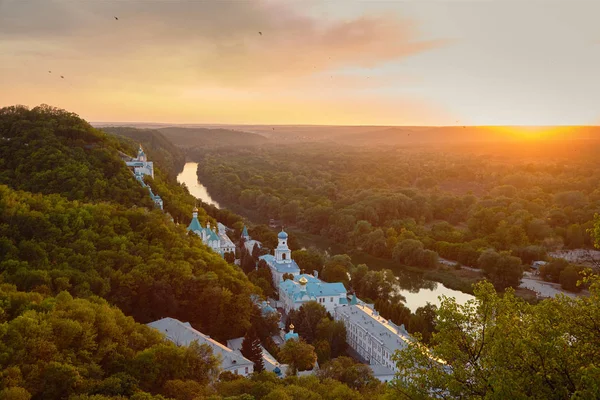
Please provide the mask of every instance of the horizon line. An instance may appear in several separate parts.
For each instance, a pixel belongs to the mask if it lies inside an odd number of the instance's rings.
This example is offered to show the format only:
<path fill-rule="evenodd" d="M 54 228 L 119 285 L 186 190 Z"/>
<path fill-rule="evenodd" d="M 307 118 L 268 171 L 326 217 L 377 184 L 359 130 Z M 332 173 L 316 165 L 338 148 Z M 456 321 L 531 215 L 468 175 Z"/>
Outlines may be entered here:
<path fill-rule="evenodd" d="M 260 124 L 242 123 L 204 123 L 182 122 L 175 123 L 165 122 L 152 122 L 130 121 L 87 121 L 91 124 L 118 124 L 121 126 L 126 126 L 130 124 L 163 125 L 175 126 L 182 125 L 226 126 L 270 127 L 363 127 L 368 128 L 372 127 L 381 128 L 397 128 L 395 127 L 412 128 L 418 127 L 435 128 L 462 127 L 477 128 L 568 128 L 600 127 L 600 124 L 582 125 L 569 125 L 565 124 L 551 125 L 509 125 L 465 125 L 461 124 L 453 125 L 389 125 L 367 124 L 351 124 L 347 125 L 343 124 L 272 124 L 264 123 Z"/>

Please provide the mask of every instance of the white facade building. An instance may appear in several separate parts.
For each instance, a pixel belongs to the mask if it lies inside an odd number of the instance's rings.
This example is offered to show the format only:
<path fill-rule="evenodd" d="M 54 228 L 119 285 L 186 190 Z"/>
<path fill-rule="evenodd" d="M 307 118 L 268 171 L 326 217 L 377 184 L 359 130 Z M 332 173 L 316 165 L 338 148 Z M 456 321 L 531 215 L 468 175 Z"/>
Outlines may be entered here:
<path fill-rule="evenodd" d="M 202 226 L 198 219 L 198 209 L 195 207 L 192 214 L 192 219 L 187 229 L 187 230 L 195 233 L 202 239 L 203 243 L 222 256 L 228 252 L 235 252 L 235 245 L 226 234 L 224 229 L 217 226 L 217 232 L 215 232 L 207 222 L 207 227 L 202 227 Z M 225 228 L 225 225 L 220 224 Z"/>
<path fill-rule="evenodd" d="M 149 175 L 154 178 L 153 162 L 147 160 L 147 157 L 140 144 L 139 146 L 137 158 L 125 162 L 127 166 L 133 169 L 134 174 L 138 175 Z"/>
<path fill-rule="evenodd" d="M 147 325 L 165 334 L 167 339 L 179 346 L 189 346 L 194 340 L 201 344 L 206 344 L 210 346 L 214 355 L 220 359 L 221 369 L 225 371 L 229 371 L 235 374 L 246 376 L 250 375 L 253 371 L 254 366 L 252 362 L 241 355 L 240 351 L 235 351 L 196 330 L 188 323 L 184 323 L 176 319 L 170 318 L 163 318 L 163 319 L 152 322 Z"/>
<path fill-rule="evenodd" d="M 391 358 L 395 351 L 406 348 L 410 342 L 414 340 L 402 326 L 400 327 L 378 315 L 377 311 L 365 304 L 353 304 L 346 306 L 335 307 L 334 319 L 344 322 L 347 330 L 347 343 L 352 348 L 369 364 L 384 366 L 397 373 L 396 365 Z"/>
<path fill-rule="evenodd" d="M 281 303 L 286 313 L 293 309 L 297 310 L 305 303 L 311 301 L 315 301 L 325 307 L 326 310 L 333 315 L 336 307 L 348 304 L 346 287 L 340 282 L 332 283 L 324 282 L 314 276 L 305 274 L 294 276 L 293 280 L 287 280 L 280 282 L 279 293 Z"/>
<path fill-rule="evenodd" d="M 248 253 L 252 254 L 255 245 L 259 246 L 258 247 L 258 248 L 262 248 L 262 244 L 260 241 L 254 240 L 251 238 L 249 234 L 246 226 L 244 226 L 242 231 L 241 238 L 244 242 L 244 246 L 246 250 Z"/>
<path fill-rule="evenodd" d="M 287 273 L 296 276 L 300 274 L 300 269 L 291 256 L 291 251 L 288 247 L 287 242 L 288 236 L 286 232 L 282 231 L 278 235 L 278 245 L 274 252 L 274 255 L 268 254 L 259 257 L 259 260 L 263 260 L 268 264 L 271 269 L 275 289 L 279 291 L 280 282 L 283 280 L 283 275 Z"/>
<path fill-rule="evenodd" d="M 223 254 L 230 252 L 235 253 L 236 246 L 228 236 L 227 233 L 228 228 L 222 223 L 217 223 L 217 233 L 219 237 L 220 241 L 220 253 Z"/>

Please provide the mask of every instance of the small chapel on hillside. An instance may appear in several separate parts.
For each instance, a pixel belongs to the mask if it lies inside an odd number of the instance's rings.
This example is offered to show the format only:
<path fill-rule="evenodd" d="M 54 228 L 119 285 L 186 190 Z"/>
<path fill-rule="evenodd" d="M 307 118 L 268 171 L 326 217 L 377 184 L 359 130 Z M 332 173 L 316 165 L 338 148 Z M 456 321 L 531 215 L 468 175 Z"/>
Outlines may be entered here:
<path fill-rule="evenodd" d="M 157 207 L 158 207 L 163 211 L 164 207 L 163 201 L 160 196 L 154 193 L 150 187 L 144 181 L 144 176 L 148 175 L 154 178 L 153 162 L 148 160 L 146 155 L 140 143 L 138 150 L 137 158 L 132 158 L 123 154 L 124 161 L 133 174 L 135 178 L 143 187 L 148 189 L 151 198 Z"/>
<path fill-rule="evenodd" d="M 153 162 L 148 160 L 146 155 L 140 143 L 138 150 L 138 153 L 136 158 L 126 161 L 126 165 L 133 170 L 134 175 L 138 176 L 149 175 L 154 179 L 154 173 Z"/>

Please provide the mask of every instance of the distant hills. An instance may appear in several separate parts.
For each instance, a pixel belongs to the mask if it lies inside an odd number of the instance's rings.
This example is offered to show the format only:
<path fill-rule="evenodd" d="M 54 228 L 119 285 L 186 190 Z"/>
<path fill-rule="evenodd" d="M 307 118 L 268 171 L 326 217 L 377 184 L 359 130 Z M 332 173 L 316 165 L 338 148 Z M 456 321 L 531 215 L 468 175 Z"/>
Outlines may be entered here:
<path fill-rule="evenodd" d="M 167 127 L 157 129 L 175 144 L 179 146 L 201 146 L 205 147 L 208 146 L 212 147 L 219 146 L 251 146 L 263 144 L 269 141 L 267 138 L 261 135 L 247 132 L 228 129 L 214 128 L 195 128 L 173 127 Z"/>
<path fill-rule="evenodd" d="M 198 147 L 245 146 L 307 142 L 325 142 L 359 146 L 387 146 L 458 145 L 541 141 L 545 142 L 568 141 L 600 141 L 600 126 L 550 127 L 505 127 L 483 126 L 454 126 L 438 127 L 416 126 L 325 126 L 303 125 L 244 125 L 162 126 L 158 124 L 132 124 L 143 130 L 152 130 L 160 132 L 177 146 L 187 148 Z"/>

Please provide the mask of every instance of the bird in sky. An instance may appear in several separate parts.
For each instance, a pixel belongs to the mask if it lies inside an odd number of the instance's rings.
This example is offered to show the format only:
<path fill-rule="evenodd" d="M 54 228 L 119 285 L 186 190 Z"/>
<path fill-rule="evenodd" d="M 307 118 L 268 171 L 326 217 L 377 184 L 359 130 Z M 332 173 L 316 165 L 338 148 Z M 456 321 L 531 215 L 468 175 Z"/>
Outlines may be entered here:
<path fill-rule="evenodd" d="M 52 73 L 52 71 L 48 71 L 48 73 Z"/>
<path fill-rule="evenodd" d="M 115 16 L 115 18 L 114 16 L 115 20 L 118 20 L 118 17 Z"/>
<path fill-rule="evenodd" d="M 60 79 L 64 79 L 64 76 L 63 75 L 59 76 L 62 78 Z"/>
<path fill-rule="evenodd" d="M 261 31 L 257 32 L 260 33 L 258 34 L 262 36 L 262 32 Z"/>

